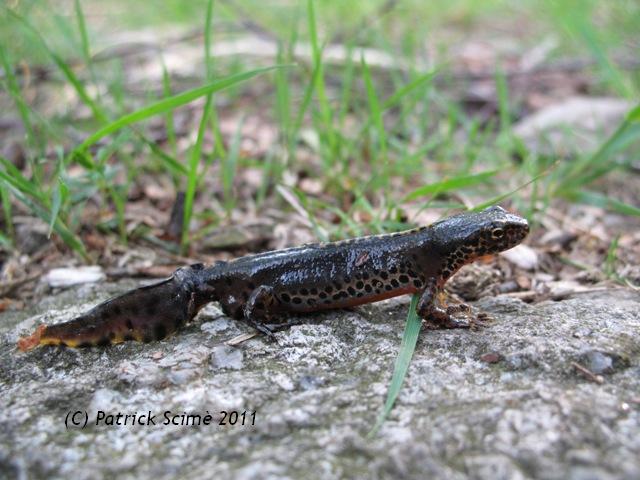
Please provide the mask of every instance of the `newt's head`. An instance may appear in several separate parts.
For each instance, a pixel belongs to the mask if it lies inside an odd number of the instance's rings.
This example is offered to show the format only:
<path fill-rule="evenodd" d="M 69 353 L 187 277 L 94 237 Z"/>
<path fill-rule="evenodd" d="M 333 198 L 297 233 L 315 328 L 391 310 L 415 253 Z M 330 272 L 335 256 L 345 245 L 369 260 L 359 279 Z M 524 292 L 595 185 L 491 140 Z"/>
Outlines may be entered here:
<path fill-rule="evenodd" d="M 435 223 L 431 227 L 433 238 L 446 256 L 448 261 L 447 269 L 453 272 L 463 265 L 471 262 L 484 255 L 497 253 L 512 248 L 521 242 L 529 232 L 528 220 L 508 212 L 500 206 L 492 206 L 480 212 L 464 213 L 456 215 Z"/>

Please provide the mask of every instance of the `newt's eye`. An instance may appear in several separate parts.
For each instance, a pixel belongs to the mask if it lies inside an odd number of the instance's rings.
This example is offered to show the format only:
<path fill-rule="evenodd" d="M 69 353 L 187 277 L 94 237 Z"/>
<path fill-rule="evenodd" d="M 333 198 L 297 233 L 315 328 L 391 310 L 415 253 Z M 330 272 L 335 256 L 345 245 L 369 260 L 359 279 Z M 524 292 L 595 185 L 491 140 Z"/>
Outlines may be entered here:
<path fill-rule="evenodd" d="M 504 230 L 501 228 L 497 228 L 492 230 L 491 234 L 494 239 L 501 239 L 504 235 Z"/>

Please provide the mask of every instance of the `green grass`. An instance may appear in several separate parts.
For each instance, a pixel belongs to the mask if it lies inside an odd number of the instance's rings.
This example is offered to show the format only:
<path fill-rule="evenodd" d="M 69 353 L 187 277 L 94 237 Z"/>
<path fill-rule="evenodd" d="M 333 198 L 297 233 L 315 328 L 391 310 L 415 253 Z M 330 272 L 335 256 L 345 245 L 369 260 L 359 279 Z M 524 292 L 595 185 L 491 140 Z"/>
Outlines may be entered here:
<path fill-rule="evenodd" d="M 500 61 L 493 73 L 497 113 L 486 120 L 474 115 L 448 87 L 454 84 L 450 62 L 425 67 L 416 62 L 403 69 L 381 69 L 356 53 L 361 46 L 377 49 L 395 59 L 428 59 L 434 50 L 445 52 L 471 30 L 497 34 L 505 26 L 494 19 L 512 19 L 515 26 L 525 18 L 532 29 L 521 48 L 531 48 L 550 36 L 559 42 L 551 57 L 589 58 L 595 63 L 586 73 L 596 80 L 593 95 L 616 95 L 636 101 L 640 92 L 640 74 L 617 61 L 621 45 L 637 45 L 640 4 L 616 1 L 606 5 L 593 0 L 539 1 L 406 0 L 380 15 L 384 1 L 325 2 L 317 1 L 277 3 L 267 9 L 257 0 L 242 1 L 242 8 L 278 46 L 277 58 L 259 61 L 253 58 L 216 59 L 211 46 L 228 39 L 244 15 L 232 3 L 211 1 L 101 2 L 76 0 L 64 10 L 57 2 L 17 2 L 16 10 L 0 6 L 0 99 L 23 125 L 26 166 L 23 170 L 0 157 L 1 247 L 7 249 L 15 243 L 13 217 L 19 210 L 42 219 L 55 237 L 88 263 L 96 257 L 82 242 L 82 214 L 88 201 L 113 215 L 94 227 L 126 244 L 136 235 L 126 229 L 127 200 L 140 174 L 166 175 L 185 196 L 180 248 L 184 254 L 201 235 L 193 231 L 194 219 L 206 220 L 209 228 L 227 224 L 242 204 L 236 196 L 236 183 L 247 167 L 262 169 L 262 180 L 252 199 L 260 210 L 265 203 L 303 216 L 318 239 L 327 240 L 411 227 L 414 218 L 406 212 L 426 209 L 479 208 L 507 200 L 533 221 L 555 200 L 595 205 L 629 216 L 640 216 L 640 208 L 604 192 L 600 187 L 613 172 L 625 174 L 636 160 L 640 137 L 640 105 L 634 108 L 595 152 L 567 160 L 531 153 L 511 132 L 519 109 L 509 85 L 505 62 Z M 144 95 L 133 94 L 126 83 L 125 61 L 95 56 L 112 45 L 107 34 L 115 29 L 160 29 L 177 25 L 200 29 L 204 63 L 195 85 L 170 76 L 159 54 L 156 62 L 164 68 L 161 83 Z M 261 158 L 247 158 L 241 148 L 243 122 L 257 113 L 272 118 L 279 131 L 279 142 Z M 68 109 L 46 113 L 33 106 L 29 71 L 40 65 L 48 72 L 47 84 L 62 101 L 65 90 L 74 94 Z M 384 411 L 388 414 L 405 375 L 417 334 L 412 306 L 402 351 Z M 175 128 L 178 110 L 201 99 L 194 142 L 185 147 Z M 234 134 L 224 139 L 219 127 L 223 104 L 244 109 Z M 284 181 L 299 174 L 320 180 L 323 194 L 314 195 Z M 157 116 L 165 121 L 167 140 L 163 146 L 150 139 L 146 123 Z M 325 61 L 326 51 L 337 41 L 353 54 L 341 66 Z M 266 93 L 249 106 L 241 102 L 250 87 L 260 84 Z M 612 277 L 618 249 L 617 240 L 611 244 L 604 269 Z M 310 60 L 298 62 L 292 53 L 298 44 L 310 45 Z M 69 127 L 81 135 L 70 138 Z"/>
<path fill-rule="evenodd" d="M 368 438 L 373 438 L 380 428 L 390 413 L 396 401 L 407 373 L 409 365 L 417 344 L 418 337 L 422 323 L 416 312 L 416 307 L 420 298 L 420 294 L 414 294 L 410 303 L 404 332 L 398 355 L 396 359 L 384 406 L 379 414 L 373 427 L 368 434 Z"/>

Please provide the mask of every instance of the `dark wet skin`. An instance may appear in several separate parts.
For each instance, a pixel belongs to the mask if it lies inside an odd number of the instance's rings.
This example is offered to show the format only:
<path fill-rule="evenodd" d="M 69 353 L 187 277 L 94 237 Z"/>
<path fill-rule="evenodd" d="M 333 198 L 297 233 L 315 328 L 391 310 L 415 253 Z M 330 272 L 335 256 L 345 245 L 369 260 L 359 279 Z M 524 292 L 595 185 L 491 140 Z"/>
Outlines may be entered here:
<path fill-rule="evenodd" d="M 214 300 L 219 302 L 225 314 L 245 322 L 267 335 L 289 323 L 275 323 L 288 315 L 356 306 L 404 294 L 421 293 L 417 311 L 419 316 L 434 325 L 446 328 L 460 326 L 450 316 L 467 306 L 444 308 L 438 303 L 438 296 L 447 280 L 462 266 L 482 256 L 506 250 L 520 243 L 529 232 L 528 221 L 495 205 L 481 212 L 459 214 L 425 227 L 398 233 L 357 238 L 338 242 L 314 244 L 242 257 L 226 263 L 222 262 L 207 268 L 199 264 L 177 270 L 172 277 L 156 284 L 131 291 L 101 304 L 73 321 L 47 327 L 41 326 L 34 334 L 20 340 L 19 347 L 24 351 L 41 344 L 67 345 L 73 347 L 117 343 L 127 340 L 149 341 L 162 338 L 193 318 L 201 307 Z"/>

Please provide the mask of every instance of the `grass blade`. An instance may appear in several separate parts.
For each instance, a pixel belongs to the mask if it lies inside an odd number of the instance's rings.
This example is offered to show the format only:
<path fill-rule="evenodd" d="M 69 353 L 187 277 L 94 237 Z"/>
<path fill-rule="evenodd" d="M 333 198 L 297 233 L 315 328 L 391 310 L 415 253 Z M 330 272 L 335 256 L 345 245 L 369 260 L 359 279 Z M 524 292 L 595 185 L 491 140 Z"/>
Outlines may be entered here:
<path fill-rule="evenodd" d="M 73 233 L 68 228 L 59 217 L 59 208 L 56 193 L 50 201 L 48 195 L 35 184 L 22 175 L 19 169 L 4 157 L 0 157 L 0 163 L 5 169 L 0 171 L 0 179 L 4 184 L 2 190 L 3 209 L 7 215 L 7 207 L 4 200 L 9 201 L 8 189 L 12 192 L 15 198 L 22 203 L 51 227 L 69 247 L 78 253 L 85 261 L 91 261 L 80 239 Z M 60 202 L 64 194 L 64 190 L 60 190 Z"/>
<path fill-rule="evenodd" d="M 613 239 L 610 244 L 606 255 L 603 269 L 606 275 L 610 278 L 614 278 L 619 280 L 615 267 L 618 258 L 617 254 L 619 245 L 620 234 L 617 234 Z"/>
<path fill-rule="evenodd" d="M 329 163 L 335 162 L 336 146 L 336 136 L 333 128 L 332 113 L 326 91 L 322 60 L 321 58 L 323 49 L 318 41 L 316 16 L 315 15 L 314 0 L 308 0 L 307 4 L 309 32 L 312 49 L 312 56 L 314 63 L 317 67 L 317 75 L 314 82 L 315 90 L 318 95 L 318 101 L 320 108 L 320 112 L 330 152 Z"/>
<path fill-rule="evenodd" d="M 496 90 L 498 98 L 498 107 L 500 131 L 502 133 L 507 133 L 511 128 L 511 118 L 508 86 L 506 77 L 502 69 L 498 68 L 497 67 L 495 75 Z"/>
<path fill-rule="evenodd" d="M 329 236 L 327 232 L 318 222 L 313 214 L 312 203 L 303 191 L 295 188 L 289 189 L 281 185 L 276 186 L 276 190 L 291 207 L 305 220 L 312 229 L 318 241 L 323 242 L 329 241 Z"/>
<path fill-rule="evenodd" d="M 36 202 L 31 200 L 16 184 L 11 182 L 11 177 L 4 172 L 0 170 L 0 180 L 4 181 L 6 185 L 10 188 L 14 196 L 37 216 L 47 223 L 51 220 L 51 212 Z M 82 257 L 86 261 L 90 262 L 91 260 L 84 247 L 83 243 L 76 235 L 71 232 L 62 220 L 58 217 L 53 219 L 53 230 L 59 235 L 66 245 L 67 245 Z"/>
<path fill-rule="evenodd" d="M 9 161 L 3 157 L 0 157 L 0 162 L 4 167 L 5 171 L 0 170 L 0 175 L 10 186 L 23 192 L 42 203 L 46 203 L 47 198 L 38 186 L 23 176 L 22 172 Z"/>
<path fill-rule="evenodd" d="M 290 81 L 287 70 L 282 69 L 275 72 L 276 94 L 276 100 L 275 104 L 277 117 L 282 137 L 285 143 L 288 143 L 291 133 L 291 125 L 292 115 L 291 110 L 290 85 Z M 278 44 L 277 59 L 278 63 L 283 63 L 284 59 L 284 47 L 281 41 Z"/>
<path fill-rule="evenodd" d="M 338 110 L 337 116 L 338 120 L 337 125 L 338 123 L 340 129 L 344 129 L 344 122 L 348 112 L 352 105 L 353 84 L 355 77 L 355 67 L 353 59 L 353 43 L 349 42 L 346 46 L 347 51 L 346 60 L 342 75 L 342 85 Z"/>
<path fill-rule="evenodd" d="M 213 41 L 212 30 L 213 22 L 212 22 L 214 10 L 214 0 L 209 0 L 207 4 L 204 33 L 204 45 L 205 73 L 208 81 L 214 78 L 214 58 L 211 52 Z M 214 138 L 214 150 L 211 155 L 211 160 L 209 163 L 213 161 L 213 155 L 223 156 L 227 154 L 224 145 L 224 141 L 219 126 L 218 117 L 214 102 L 213 101 L 210 116 L 212 130 Z"/>
<path fill-rule="evenodd" d="M 54 52 L 45 47 L 54 62 L 74 88 L 82 102 L 90 108 L 95 118 L 102 123 L 108 123 L 108 116 L 103 112 L 102 108 L 91 98 L 80 81 L 63 59 Z"/>
<path fill-rule="evenodd" d="M 315 60 L 310 82 L 305 89 L 301 103 L 294 122 L 292 132 L 292 141 L 296 139 L 298 133 L 302 125 L 303 120 L 311 101 L 315 85 L 318 81 L 318 78 L 322 71 L 320 63 L 315 63 Z"/>
<path fill-rule="evenodd" d="M 204 51 L 205 59 L 206 77 L 209 79 L 213 77 L 213 58 L 211 54 L 212 38 L 212 30 L 211 32 L 213 14 L 214 6 L 214 0 L 209 0 L 207 3 L 207 7 L 206 11 L 204 33 Z"/>
<path fill-rule="evenodd" d="M 398 356 L 396 360 L 384 407 L 378 417 L 374 426 L 367 436 L 371 438 L 376 434 L 386 419 L 392 408 L 398 396 L 407 373 L 409 364 L 415 350 L 416 345 L 422 322 L 416 313 L 416 308 L 420 295 L 414 294 L 411 301 L 404 332 Z"/>
<path fill-rule="evenodd" d="M 480 211 L 490 206 L 495 205 L 517 192 L 547 175 L 558 165 L 558 161 L 556 161 L 544 171 L 530 179 L 530 180 L 518 186 L 512 190 L 494 197 L 489 200 L 477 205 L 468 210 L 474 212 Z"/>
<path fill-rule="evenodd" d="M 0 202 L 2 203 L 2 207 L 5 225 L 6 230 L 11 239 L 14 239 L 14 227 L 13 222 L 11 200 L 8 188 L 3 184 L 5 183 L 0 183 Z"/>
<path fill-rule="evenodd" d="M 172 154 L 175 157 L 177 153 L 177 139 L 176 137 L 173 110 L 169 110 L 166 114 L 165 121 L 168 142 L 170 146 Z M 171 81 L 169 73 L 163 59 L 162 64 L 163 75 L 162 75 L 163 97 L 171 97 Z"/>
<path fill-rule="evenodd" d="M 8 249 L 12 248 L 12 244 L 11 240 L 4 235 L 0 232 L 0 246 L 4 247 L 7 249 Z"/>
<path fill-rule="evenodd" d="M 49 227 L 47 235 L 49 238 L 53 230 L 56 218 L 58 217 L 62 203 L 62 199 L 63 195 L 61 189 L 61 183 L 60 179 L 53 192 L 52 196 L 50 218 L 49 223 Z"/>
<path fill-rule="evenodd" d="M 607 140 L 603 142 L 594 154 L 575 161 L 564 175 L 556 190 L 557 194 L 562 195 L 562 192 L 577 189 L 586 185 L 597 178 L 594 174 L 595 171 L 608 172 L 612 156 L 625 148 L 632 142 L 640 138 L 640 127 L 638 123 L 640 120 L 640 103 L 630 111 L 614 132 Z"/>
<path fill-rule="evenodd" d="M 15 103 L 23 123 L 27 137 L 27 141 L 32 144 L 35 142 L 34 130 L 31 122 L 29 109 L 23 97 L 18 81 L 15 76 L 12 65 L 10 64 L 9 59 L 3 46 L 0 44 L 0 62 L 4 70 L 6 82 L 6 88 L 13 99 Z"/>
<path fill-rule="evenodd" d="M 184 253 L 188 245 L 190 225 L 193 211 L 193 206 L 198 178 L 198 166 L 200 162 L 202 144 L 206 127 L 212 108 L 213 99 L 211 95 L 208 95 L 206 101 L 203 111 L 202 117 L 199 126 L 197 138 L 190 155 L 187 185 L 185 196 L 183 224 L 181 239 L 181 247 Z"/>
<path fill-rule="evenodd" d="M 606 79 L 618 93 L 627 97 L 631 96 L 632 92 L 623 75 L 617 67 L 611 62 L 610 57 L 605 50 L 603 46 L 597 30 L 587 19 L 585 15 L 579 15 L 575 17 L 576 23 L 575 27 L 579 35 L 580 35 L 601 68 Z"/>
<path fill-rule="evenodd" d="M 9 11 L 10 15 L 20 22 L 34 35 L 55 64 L 75 90 L 78 96 L 82 101 L 86 105 L 90 108 L 95 118 L 102 123 L 106 123 L 108 119 L 107 115 L 103 112 L 102 108 L 89 96 L 82 84 L 75 74 L 62 58 L 53 51 L 49 47 L 37 29 L 35 28 L 21 16 L 10 10 Z"/>
<path fill-rule="evenodd" d="M 419 88 L 423 86 L 428 85 L 439 71 L 435 69 L 417 77 L 407 84 L 399 88 L 386 99 L 382 102 L 381 107 L 382 113 L 398 104 L 403 98 Z M 363 123 L 356 137 L 361 137 L 364 133 L 371 125 L 374 120 L 371 116 L 369 116 Z M 357 143 L 353 141 L 344 156 L 347 157 L 353 154 L 353 149 L 356 148 Z"/>
<path fill-rule="evenodd" d="M 363 55 L 361 62 L 371 117 L 378 132 L 379 156 L 382 159 L 384 167 L 382 174 L 388 181 L 387 145 L 386 136 L 380 103 L 378 99 L 378 95 L 373 84 L 369 68 L 364 60 L 364 56 Z"/>
<path fill-rule="evenodd" d="M 90 53 L 89 43 L 85 19 L 79 0 L 75 0 L 74 4 L 75 8 L 76 17 L 78 22 L 78 27 L 81 39 L 81 44 L 84 58 L 87 63 L 89 63 L 91 58 Z"/>
<path fill-rule="evenodd" d="M 188 169 L 181 163 L 172 156 L 163 151 L 157 144 L 143 136 L 140 136 L 150 148 L 152 152 L 156 155 L 162 160 L 169 171 L 176 177 L 188 174 Z"/>
<path fill-rule="evenodd" d="M 76 153 L 84 150 L 99 140 L 112 133 L 126 126 L 159 114 L 164 113 L 190 102 L 198 98 L 224 89 L 249 79 L 260 74 L 273 70 L 277 68 L 282 68 L 289 65 L 277 65 L 256 69 L 232 75 L 197 88 L 161 100 L 135 111 L 125 115 L 103 127 L 91 135 L 80 144 L 74 151 Z"/>
<path fill-rule="evenodd" d="M 636 216 L 640 216 L 640 208 L 631 205 L 616 199 L 607 196 L 601 193 L 589 191 L 582 191 L 578 192 L 571 192 L 566 196 L 571 200 L 577 202 L 595 206 L 620 213 L 624 215 Z"/>
<path fill-rule="evenodd" d="M 409 201 L 426 196 L 445 192 L 484 183 L 495 176 L 502 169 L 495 169 L 475 174 L 455 177 L 438 182 L 422 186 L 412 192 L 405 197 L 403 201 Z"/>
<path fill-rule="evenodd" d="M 223 201 L 225 210 L 229 219 L 235 204 L 233 194 L 233 186 L 236 174 L 237 165 L 240 155 L 240 147 L 242 139 L 242 127 L 244 123 L 244 118 L 240 118 L 229 149 L 221 166 L 222 170 L 221 174 L 222 178 L 223 194 Z"/>
<path fill-rule="evenodd" d="M 435 69 L 424 74 L 420 75 L 410 82 L 399 88 L 383 102 L 382 109 L 386 110 L 394 106 L 402 100 L 407 95 L 417 89 L 430 83 L 438 72 L 439 73 L 438 69 Z"/>

